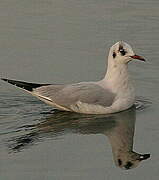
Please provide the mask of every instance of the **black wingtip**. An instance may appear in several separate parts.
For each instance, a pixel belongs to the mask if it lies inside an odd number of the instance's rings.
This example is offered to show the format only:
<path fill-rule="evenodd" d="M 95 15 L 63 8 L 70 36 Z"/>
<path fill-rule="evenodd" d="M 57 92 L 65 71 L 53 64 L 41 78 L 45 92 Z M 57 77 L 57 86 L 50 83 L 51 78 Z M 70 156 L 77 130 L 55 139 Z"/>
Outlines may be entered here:
<path fill-rule="evenodd" d="M 5 78 L 1 78 L 2 79 L 0 80 L 7 81 L 9 80 Z"/>
<path fill-rule="evenodd" d="M 32 91 L 32 88 L 29 83 L 15 80 L 13 80 L 5 78 L 1 78 L 1 80 L 2 80 L 16 86 L 23 89 L 30 91 Z"/>
<path fill-rule="evenodd" d="M 5 78 L 1 78 L 2 80 L 7 82 L 20 88 L 24 89 L 28 91 L 33 91 L 33 89 L 43 86 L 49 85 L 51 84 L 42 84 L 32 83 L 21 81 L 13 80 Z"/>

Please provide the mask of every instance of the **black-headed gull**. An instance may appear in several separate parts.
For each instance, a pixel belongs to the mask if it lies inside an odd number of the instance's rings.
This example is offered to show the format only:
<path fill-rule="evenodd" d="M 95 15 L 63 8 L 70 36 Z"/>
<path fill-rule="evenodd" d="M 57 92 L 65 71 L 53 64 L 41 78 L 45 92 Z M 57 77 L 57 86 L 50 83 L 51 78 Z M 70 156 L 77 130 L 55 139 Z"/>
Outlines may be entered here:
<path fill-rule="evenodd" d="M 128 72 L 128 63 L 133 59 L 138 59 L 142 61 L 146 61 L 143 57 L 136 55 L 133 51 L 130 45 L 122 41 L 120 41 L 113 45 L 110 49 L 108 57 L 108 62 L 107 71 L 105 76 L 102 80 L 95 82 L 83 82 L 72 84 L 60 85 L 62 84 L 41 84 L 31 83 L 13 80 L 2 78 L 2 80 L 6 81 L 23 89 L 35 96 L 46 103 L 57 108 L 58 109 L 68 111 L 72 111 L 80 113 L 93 114 L 106 114 L 113 113 L 125 110 L 131 107 L 135 103 L 135 98 L 134 87 L 130 79 Z"/>

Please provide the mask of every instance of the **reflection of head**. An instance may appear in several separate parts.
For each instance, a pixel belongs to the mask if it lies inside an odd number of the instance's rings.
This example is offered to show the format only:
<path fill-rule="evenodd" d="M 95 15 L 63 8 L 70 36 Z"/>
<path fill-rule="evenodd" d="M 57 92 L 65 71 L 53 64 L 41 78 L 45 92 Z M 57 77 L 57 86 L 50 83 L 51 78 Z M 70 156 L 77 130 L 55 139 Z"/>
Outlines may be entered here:
<path fill-rule="evenodd" d="M 139 154 L 135 152 L 131 151 L 132 152 L 124 152 L 120 153 L 120 154 L 116 160 L 116 162 L 115 160 L 116 165 L 123 169 L 127 169 L 125 170 L 131 169 L 137 167 L 142 160 L 145 160 L 149 158 L 150 156 L 150 154 Z"/>
<path fill-rule="evenodd" d="M 116 120 L 116 128 L 115 126 L 113 130 L 108 133 L 107 132 L 107 137 L 108 137 L 111 144 L 112 148 L 113 155 L 116 166 L 117 166 L 123 169 L 130 169 L 134 168 L 138 166 L 142 160 L 145 160 L 149 158 L 150 156 L 150 154 L 143 154 L 143 155 L 133 151 L 133 141 L 134 135 L 136 114 L 135 109 L 134 110 L 133 108 L 126 111 L 121 112 Z"/>

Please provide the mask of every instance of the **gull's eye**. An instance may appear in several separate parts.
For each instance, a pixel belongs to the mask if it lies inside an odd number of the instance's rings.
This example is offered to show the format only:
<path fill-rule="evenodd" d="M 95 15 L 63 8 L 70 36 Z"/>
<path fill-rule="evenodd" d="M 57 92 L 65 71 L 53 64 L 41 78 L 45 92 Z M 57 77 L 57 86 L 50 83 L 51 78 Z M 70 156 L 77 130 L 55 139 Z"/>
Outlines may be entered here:
<path fill-rule="evenodd" d="M 126 169 L 130 169 L 133 165 L 133 163 L 129 161 L 128 161 L 126 165 L 124 166 Z"/>
<path fill-rule="evenodd" d="M 120 49 L 119 51 L 123 57 L 126 53 L 126 51 L 124 49 Z"/>

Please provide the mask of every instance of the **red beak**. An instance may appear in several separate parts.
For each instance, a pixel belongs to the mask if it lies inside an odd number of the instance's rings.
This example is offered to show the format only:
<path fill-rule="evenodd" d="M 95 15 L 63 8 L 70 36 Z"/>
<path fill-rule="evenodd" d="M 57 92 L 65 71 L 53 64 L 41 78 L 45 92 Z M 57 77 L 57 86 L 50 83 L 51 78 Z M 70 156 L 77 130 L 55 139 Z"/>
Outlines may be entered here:
<path fill-rule="evenodd" d="M 135 54 L 136 55 L 130 56 L 130 57 L 134 59 L 139 59 L 137 60 L 145 61 L 145 59 L 141 56 L 139 56 Z"/>

